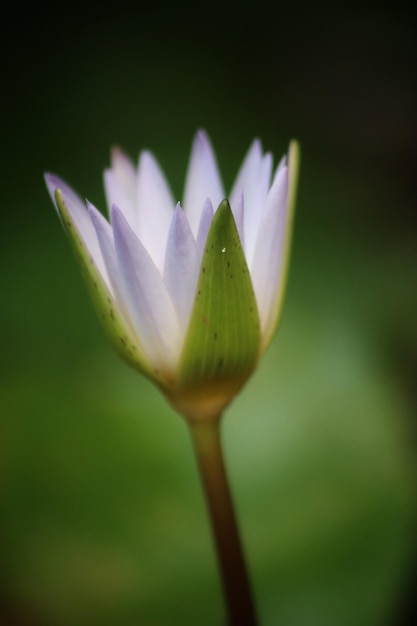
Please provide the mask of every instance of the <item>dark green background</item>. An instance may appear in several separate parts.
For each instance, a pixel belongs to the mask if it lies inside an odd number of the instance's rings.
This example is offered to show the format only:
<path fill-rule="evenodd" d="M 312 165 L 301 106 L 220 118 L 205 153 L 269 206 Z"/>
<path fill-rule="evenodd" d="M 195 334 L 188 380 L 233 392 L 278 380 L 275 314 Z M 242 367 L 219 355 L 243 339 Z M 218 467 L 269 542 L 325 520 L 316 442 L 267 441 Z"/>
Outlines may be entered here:
<path fill-rule="evenodd" d="M 103 210 L 102 170 L 108 165 L 110 146 L 120 144 L 134 159 L 144 146 L 155 152 L 180 200 L 193 134 L 203 126 L 211 136 L 227 189 L 253 137 L 259 136 L 278 161 L 293 136 L 302 144 L 301 176 L 288 290 L 281 327 L 257 371 L 227 413 L 223 428 L 226 454 L 263 626 L 401 626 L 411 619 L 415 554 L 416 485 L 415 392 L 417 285 L 414 191 L 416 116 L 414 15 L 399 3 L 391 5 L 284 5 L 261 0 L 249 3 L 113 3 L 18 7 L 4 17 L 2 44 L 2 226 L 0 234 L 0 617 L 1 625 L 84 626 L 216 626 L 223 623 L 224 612 L 205 509 L 186 426 L 151 385 L 119 361 L 104 338 L 42 179 L 44 170 L 56 172 Z"/>

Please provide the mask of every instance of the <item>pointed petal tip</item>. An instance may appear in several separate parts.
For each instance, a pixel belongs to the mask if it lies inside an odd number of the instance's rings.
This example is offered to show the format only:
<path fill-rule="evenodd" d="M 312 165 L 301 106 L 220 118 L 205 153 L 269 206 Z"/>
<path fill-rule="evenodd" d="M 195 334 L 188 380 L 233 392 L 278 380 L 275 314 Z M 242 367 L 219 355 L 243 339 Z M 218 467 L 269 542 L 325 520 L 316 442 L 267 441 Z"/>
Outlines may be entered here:
<path fill-rule="evenodd" d="M 131 231 L 134 233 L 136 239 L 137 236 L 132 229 L 122 210 L 114 203 L 111 208 L 110 215 L 110 223 L 114 231 L 116 230 L 120 232 L 122 231 L 125 232 L 126 230 Z"/>
<path fill-rule="evenodd" d="M 45 172 L 44 175 L 44 180 L 49 194 L 52 200 L 55 202 L 55 192 L 59 185 L 58 182 L 58 177 L 54 174 L 49 172 Z"/>
<path fill-rule="evenodd" d="M 255 137 L 253 141 L 253 149 L 257 151 L 260 154 L 262 154 L 263 150 L 262 142 L 260 138 L 259 137 Z"/>
<path fill-rule="evenodd" d="M 56 178 L 56 175 L 54 173 L 47 171 L 43 172 L 44 180 L 47 182 L 52 179 Z"/>
<path fill-rule="evenodd" d="M 56 188 L 58 188 L 63 182 L 56 174 L 49 172 L 45 172 L 44 175 L 44 179 L 47 186 L 51 194 L 54 194 Z"/>
<path fill-rule="evenodd" d="M 203 205 L 203 213 L 204 211 L 208 211 L 211 209 L 212 212 L 213 210 L 213 205 L 211 200 L 210 197 L 207 197 Z"/>
<path fill-rule="evenodd" d="M 121 219 L 120 218 L 124 219 L 123 213 L 115 203 L 113 203 L 110 210 L 110 215 L 112 223 L 117 222 Z"/>
<path fill-rule="evenodd" d="M 263 152 L 263 148 L 261 140 L 259 137 L 255 137 L 252 142 L 251 142 L 247 151 L 246 156 L 247 157 L 250 155 L 257 156 L 259 159 L 262 158 Z"/>
<path fill-rule="evenodd" d="M 67 205 L 69 200 L 71 202 L 83 203 L 83 201 L 79 195 L 61 178 L 55 174 L 49 172 L 45 172 L 44 177 L 45 181 L 49 194 L 56 207 L 57 197 L 57 191 L 60 197 L 64 202 L 64 196 L 67 200 Z"/>
<path fill-rule="evenodd" d="M 267 164 L 271 163 L 272 165 L 273 156 L 271 152 L 269 151 L 263 155 L 263 159 L 262 159 L 264 164 L 269 163 Z"/>
<path fill-rule="evenodd" d="M 172 217 L 170 223 L 170 230 L 176 228 L 179 224 L 182 231 L 185 229 L 190 231 L 191 238 L 193 236 L 190 229 L 189 221 L 187 217 L 179 202 L 175 206 L 174 212 L 173 210 Z M 169 233 L 168 236 L 169 238 Z"/>
<path fill-rule="evenodd" d="M 208 134 L 204 128 L 200 128 L 196 133 L 194 141 L 195 145 L 200 147 L 204 149 L 211 146 L 210 138 L 209 138 Z"/>
<path fill-rule="evenodd" d="M 98 216 L 104 219 L 106 219 L 98 209 L 87 199 L 86 202 L 87 209 L 90 216 L 93 222 L 97 215 Z"/>
<path fill-rule="evenodd" d="M 126 151 L 118 144 L 113 144 L 110 149 L 110 162 L 112 168 L 117 168 L 118 164 L 126 164 L 133 165 L 130 157 Z"/>
<path fill-rule="evenodd" d="M 121 147 L 117 144 L 115 144 L 111 146 L 110 150 L 111 158 L 113 159 L 125 154 Z"/>
<path fill-rule="evenodd" d="M 151 151 L 147 149 L 144 149 L 140 152 L 139 157 L 139 168 L 141 167 L 145 167 L 149 165 L 154 163 L 156 159 Z"/>
<path fill-rule="evenodd" d="M 177 221 L 182 218 L 183 213 L 182 206 L 181 208 L 180 202 L 177 202 L 173 211 L 170 223 L 171 224 Z"/>

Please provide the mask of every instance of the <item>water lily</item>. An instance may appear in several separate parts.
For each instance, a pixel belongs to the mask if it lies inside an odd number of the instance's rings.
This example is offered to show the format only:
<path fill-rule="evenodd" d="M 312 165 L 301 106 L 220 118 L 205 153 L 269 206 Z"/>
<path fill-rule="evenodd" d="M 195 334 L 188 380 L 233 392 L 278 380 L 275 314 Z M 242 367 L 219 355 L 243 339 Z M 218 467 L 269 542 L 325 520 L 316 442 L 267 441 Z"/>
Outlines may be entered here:
<path fill-rule="evenodd" d="M 259 139 L 254 139 L 229 194 L 225 193 L 210 140 L 201 129 L 194 138 L 182 203 L 175 201 L 167 181 L 157 161 L 149 151 L 142 151 L 137 167 L 118 147 L 112 151 L 110 168 L 103 173 L 110 221 L 89 201 L 84 202 L 68 184 L 54 174 L 45 174 L 47 187 L 82 266 L 100 317 L 112 342 L 122 357 L 157 384 L 180 412 L 192 419 L 220 413 L 245 382 L 272 338 L 280 315 L 285 284 L 298 161 L 297 143 L 291 142 L 288 159 L 283 157 L 273 173 L 271 153 L 264 154 Z"/>
<path fill-rule="evenodd" d="M 111 167 L 103 173 L 110 221 L 89 202 L 84 202 L 67 183 L 53 174 L 45 174 L 48 189 L 81 266 L 102 323 L 115 347 L 124 359 L 158 385 L 175 408 L 187 418 L 210 516 L 230 626 L 257 626 L 257 620 L 248 573 L 221 448 L 220 416 L 253 371 L 260 357 L 270 342 L 279 321 L 285 287 L 298 165 L 298 145 L 291 141 L 288 157 L 283 157 L 273 173 L 271 153 L 264 154 L 259 139 L 252 143 L 229 194 L 225 193 L 212 147 L 206 133 L 200 130 L 194 139 L 182 204 L 176 203 L 163 173 L 150 151 L 141 152 L 137 168 L 120 149 L 113 149 Z"/>

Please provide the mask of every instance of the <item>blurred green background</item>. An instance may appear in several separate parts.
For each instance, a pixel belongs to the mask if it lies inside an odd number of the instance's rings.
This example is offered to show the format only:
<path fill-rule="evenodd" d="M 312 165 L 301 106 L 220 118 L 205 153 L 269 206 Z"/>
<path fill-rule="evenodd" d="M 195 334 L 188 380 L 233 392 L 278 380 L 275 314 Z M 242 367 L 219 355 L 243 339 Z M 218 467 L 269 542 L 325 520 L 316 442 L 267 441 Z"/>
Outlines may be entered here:
<path fill-rule="evenodd" d="M 110 146 L 120 144 L 134 159 L 145 146 L 156 154 L 179 200 L 193 136 L 203 126 L 212 138 L 227 189 L 252 139 L 258 135 L 277 162 L 294 136 L 302 145 L 301 175 L 288 290 L 281 328 L 257 371 L 230 409 L 224 422 L 225 451 L 263 626 L 401 626 L 412 622 L 416 552 L 416 397 L 415 390 L 417 286 L 414 178 L 416 116 L 414 15 L 402 5 L 347 4 L 281 4 L 266 1 L 231 3 L 214 1 L 207 3 L 71 3 L 65 6 L 16 8 L 4 19 L 2 43 L 2 191 L 3 213 L 0 240 L 0 622 L 1 626 L 214 626 L 224 624 L 224 611 L 203 498 L 186 426 L 151 385 L 120 362 L 104 338 L 42 179 L 45 169 L 60 175 L 103 210 L 102 170 L 108 165 Z"/>

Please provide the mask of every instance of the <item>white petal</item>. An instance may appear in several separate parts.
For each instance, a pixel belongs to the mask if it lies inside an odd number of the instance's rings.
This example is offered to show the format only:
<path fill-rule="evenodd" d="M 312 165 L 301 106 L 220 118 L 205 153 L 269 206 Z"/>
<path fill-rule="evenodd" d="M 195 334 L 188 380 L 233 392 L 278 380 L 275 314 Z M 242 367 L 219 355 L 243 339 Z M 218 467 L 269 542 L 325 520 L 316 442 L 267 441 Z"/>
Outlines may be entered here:
<path fill-rule="evenodd" d="M 45 179 L 49 193 L 57 210 L 55 195 L 55 191 L 59 189 L 65 204 L 85 245 L 93 259 L 97 268 L 106 284 L 110 287 L 109 279 L 94 227 L 92 223 L 85 203 L 71 187 L 61 179 L 53 174 L 47 173 Z"/>
<path fill-rule="evenodd" d="M 193 231 L 196 235 L 199 224 L 201 214 L 206 199 L 210 198 L 215 211 L 225 196 L 213 149 L 205 132 L 201 130 L 196 134 L 193 142 L 192 151 L 186 179 L 183 205 Z"/>
<path fill-rule="evenodd" d="M 164 281 L 173 301 L 183 333 L 185 333 L 191 310 L 194 301 L 198 270 L 196 262 L 197 257 L 195 240 L 186 216 L 178 203 L 173 215 L 169 232 L 166 250 L 164 273 Z"/>
<path fill-rule="evenodd" d="M 232 206 L 241 190 L 248 189 L 253 182 L 254 177 L 256 177 L 262 158 L 262 147 L 259 139 L 255 139 L 252 143 L 244 159 L 233 186 L 230 196 Z"/>
<path fill-rule="evenodd" d="M 272 163 L 272 156 L 268 153 L 263 158 L 261 144 L 256 138 L 250 148 L 244 160 L 232 189 L 231 196 L 231 206 L 234 207 L 238 201 L 240 195 L 243 191 L 245 215 L 244 222 L 244 237 L 246 258 L 250 264 L 253 255 L 253 252 L 261 215 L 265 207 L 266 200 L 270 182 Z"/>
<path fill-rule="evenodd" d="M 156 366 L 172 371 L 175 367 L 179 354 L 181 336 L 176 313 L 165 285 L 157 268 L 146 250 L 126 221 L 120 211 L 114 206 L 112 210 L 112 219 L 115 248 L 127 306 L 140 340 L 151 360 Z"/>
<path fill-rule="evenodd" d="M 204 204 L 200 219 L 196 241 L 197 257 L 197 265 L 200 266 L 204 250 L 205 245 L 210 227 L 211 223 L 214 213 L 213 206 L 210 199 L 208 197 Z"/>
<path fill-rule="evenodd" d="M 112 170 L 121 185 L 125 190 L 132 202 L 134 202 L 136 197 L 136 168 L 131 159 L 119 148 L 114 147 L 111 152 L 111 160 Z M 112 205 L 109 208 L 110 211 Z"/>
<path fill-rule="evenodd" d="M 288 172 L 287 167 L 282 167 L 277 173 L 267 199 L 266 207 L 260 225 L 256 241 L 252 264 L 250 269 L 260 316 L 261 328 L 264 343 L 269 340 L 269 335 L 272 330 L 275 318 L 276 309 L 279 304 L 276 301 L 283 275 L 283 265 L 285 247 L 287 208 Z"/>
<path fill-rule="evenodd" d="M 132 228 L 135 228 L 136 224 L 136 204 L 128 194 L 126 189 L 120 183 L 113 170 L 108 169 L 104 171 L 104 183 L 109 215 L 111 211 L 111 207 L 115 204 L 119 206 L 125 217 Z"/>
<path fill-rule="evenodd" d="M 245 208 L 245 239 L 252 241 L 257 229 L 256 203 L 254 201 L 256 198 L 256 189 L 260 167 L 262 159 L 262 148 L 259 140 L 255 139 L 251 145 L 245 157 L 238 173 L 230 195 L 230 199 L 232 210 L 238 203 L 243 193 Z"/>
<path fill-rule="evenodd" d="M 130 321 L 127 307 L 125 303 L 125 298 L 123 294 L 123 283 L 117 260 L 114 243 L 112 230 L 110 224 L 98 210 L 91 203 L 87 203 L 89 213 L 93 224 L 96 231 L 102 253 L 108 273 L 113 293 L 114 293 L 122 315 L 126 320 Z"/>
<path fill-rule="evenodd" d="M 240 240 L 243 250 L 245 250 L 245 238 L 244 227 L 245 223 L 244 218 L 244 201 L 243 190 L 239 190 L 241 191 L 236 194 L 236 198 L 232 207 L 232 211 L 235 221 Z"/>
<path fill-rule="evenodd" d="M 109 215 L 113 204 L 116 204 L 124 214 L 132 228 L 135 228 L 136 214 L 136 170 L 131 160 L 119 148 L 113 148 L 111 155 L 111 168 L 104 171 L 104 183 Z"/>
<path fill-rule="evenodd" d="M 287 166 L 287 155 L 284 155 L 281 159 L 274 173 L 274 181 L 278 173 L 282 168 Z"/>
<path fill-rule="evenodd" d="M 137 193 L 137 223 L 136 232 L 139 238 L 151 256 L 162 275 L 167 237 L 175 204 L 167 182 L 164 175 L 157 162 L 151 153 L 144 151 L 140 157 L 138 172 Z"/>

